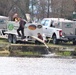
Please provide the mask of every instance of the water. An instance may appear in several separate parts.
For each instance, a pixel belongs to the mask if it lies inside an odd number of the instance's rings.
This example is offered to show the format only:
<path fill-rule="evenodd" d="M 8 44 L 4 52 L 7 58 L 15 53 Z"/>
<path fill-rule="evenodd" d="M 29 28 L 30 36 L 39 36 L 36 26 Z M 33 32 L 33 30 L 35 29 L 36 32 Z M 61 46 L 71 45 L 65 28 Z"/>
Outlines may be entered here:
<path fill-rule="evenodd" d="M 0 57 L 0 75 L 76 75 L 76 59 L 68 59 L 54 58 L 33 58 L 19 57 Z"/>

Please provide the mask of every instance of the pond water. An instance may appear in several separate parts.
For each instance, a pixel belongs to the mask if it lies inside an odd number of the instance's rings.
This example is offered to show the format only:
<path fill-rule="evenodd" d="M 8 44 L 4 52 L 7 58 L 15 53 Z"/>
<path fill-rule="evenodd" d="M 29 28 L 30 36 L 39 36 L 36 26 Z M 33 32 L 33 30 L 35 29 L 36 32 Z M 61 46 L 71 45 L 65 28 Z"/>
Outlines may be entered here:
<path fill-rule="evenodd" d="M 34 58 L 20 57 L 0 57 L 0 75 L 76 75 L 76 59 L 67 59 L 61 58 L 63 59 L 59 58 Z"/>

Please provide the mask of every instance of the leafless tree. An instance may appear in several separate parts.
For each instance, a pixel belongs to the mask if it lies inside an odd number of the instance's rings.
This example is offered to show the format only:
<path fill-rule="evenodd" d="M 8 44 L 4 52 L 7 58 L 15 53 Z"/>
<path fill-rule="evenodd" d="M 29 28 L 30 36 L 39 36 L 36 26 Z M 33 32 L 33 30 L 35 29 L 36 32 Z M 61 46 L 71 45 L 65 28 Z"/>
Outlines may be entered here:
<path fill-rule="evenodd" d="M 9 16 L 7 15 L 12 14 L 16 12 L 17 12 L 22 15 L 24 16 L 26 15 L 24 14 L 29 12 L 29 0 L 0 0 L 0 15 L 2 15 Z"/>

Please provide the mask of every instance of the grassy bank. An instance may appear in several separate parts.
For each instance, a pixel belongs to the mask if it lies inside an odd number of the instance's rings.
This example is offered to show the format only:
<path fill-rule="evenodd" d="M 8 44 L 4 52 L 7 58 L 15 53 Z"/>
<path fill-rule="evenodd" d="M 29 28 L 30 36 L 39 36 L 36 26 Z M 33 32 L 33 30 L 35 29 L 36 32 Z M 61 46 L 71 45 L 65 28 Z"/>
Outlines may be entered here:
<path fill-rule="evenodd" d="M 4 38 L 0 38 L 0 44 L 9 44 L 8 40 Z"/>
<path fill-rule="evenodd" d="M 30 56 L 34 57 L 32 56 L 36 57 L 40 57 L 42 54 L 40 50 L 40 52 L 37 50 L 36 52 L 34 49 L 35 46 L 35 44 L 14 44 L 8 43 L 8 40 L 4 38 L 0 38 L 0 56 L 27 56 L 32 57 Z M 37 48 L 35 48 L 35 49 L 39 49 Z M 11 45 L 12 45 L 12 46 L 11 47 Z M 30 48 L 30 46 L 31 46 L 31 47 Z M 42 45 L 42 47 L 43 47 L 43 46 Z"/>
<path fill-rule="evenodd" d="M 36 45 L 34 43 L 31 43 L 31 44 L 10 44 L 10 43 L 8 43 L 8 40 L 4 38 L 0 38 L 0 56 L 29 56 L 30 58 L 31 56 L 33 57 L 34 55 L 35 57 L 40 57 L 43 53 L 41 53 L 42 49 L 45 49 L 44 45 Z M 60 55 L 60 56 L 72 56 L 75 55 L 76 56 L 76 45 L 73 45 L 71 42 L 68 42 L 68 43 L 60 43 L 61 44 L 55 45 L 50 42 L 49 44 L 47 43 L 48 46 L 49 46 L 50 49 L 48 50 L 54 53 L 56 53 L 56 55 Z M 69 49 L 71 49 L 71 48 L 75 48 L 75 51 L 69 51 Z M 10 45 L 12 45 L 12 47 L 9 47 Z M 68 51 L 65 50 L 68 48 Z M 36 46 L 38 46 L 37 48 Z M 63 49 L 63 50 L 60 50 Z M 40 47 L 41 47 L 41 48 Z M 44 48 L 43 47 L 44 47 Z M 40 49 L 41 49 L 41 50 Z M 40 51 L 39 50 L 40 50 Z"/>
<path fill-rule="evenodd" d="M 15 50 L 11 52 L 10 56 L 21 56 L 24 57 L 22 56 L 34 57 L 41 57 L 41 53 L 37 52 L 27 51 Z"/>

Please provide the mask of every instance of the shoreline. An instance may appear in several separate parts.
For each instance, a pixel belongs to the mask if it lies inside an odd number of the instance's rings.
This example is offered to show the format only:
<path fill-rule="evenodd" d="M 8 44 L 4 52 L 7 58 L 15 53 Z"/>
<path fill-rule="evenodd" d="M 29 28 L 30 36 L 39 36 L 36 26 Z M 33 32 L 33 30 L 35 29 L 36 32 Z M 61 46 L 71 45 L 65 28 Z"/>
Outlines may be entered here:
<path fill-rule="evenodd" d="M 14 57 L 41 57 L 48 58 L 46 57 L 51 58 L 76 58 L 76 47 L 72 49 L 68 50 L 70 49 L 67 47 L 58 47 L 54 46 L 56 47 L 49 46 L 49 49 L 48 49 L 51 55 L 51 56 L 47 56 L 49 55 L 48 51 L 47 51 L 45 46 L 44 45 L 40 45 L 28 44 L 0 44 L 0 56 L 7 56 L 11 57 L 9 56 Z M 53 55 L 51 54 L 55 53 L 55 55 Z"/>

